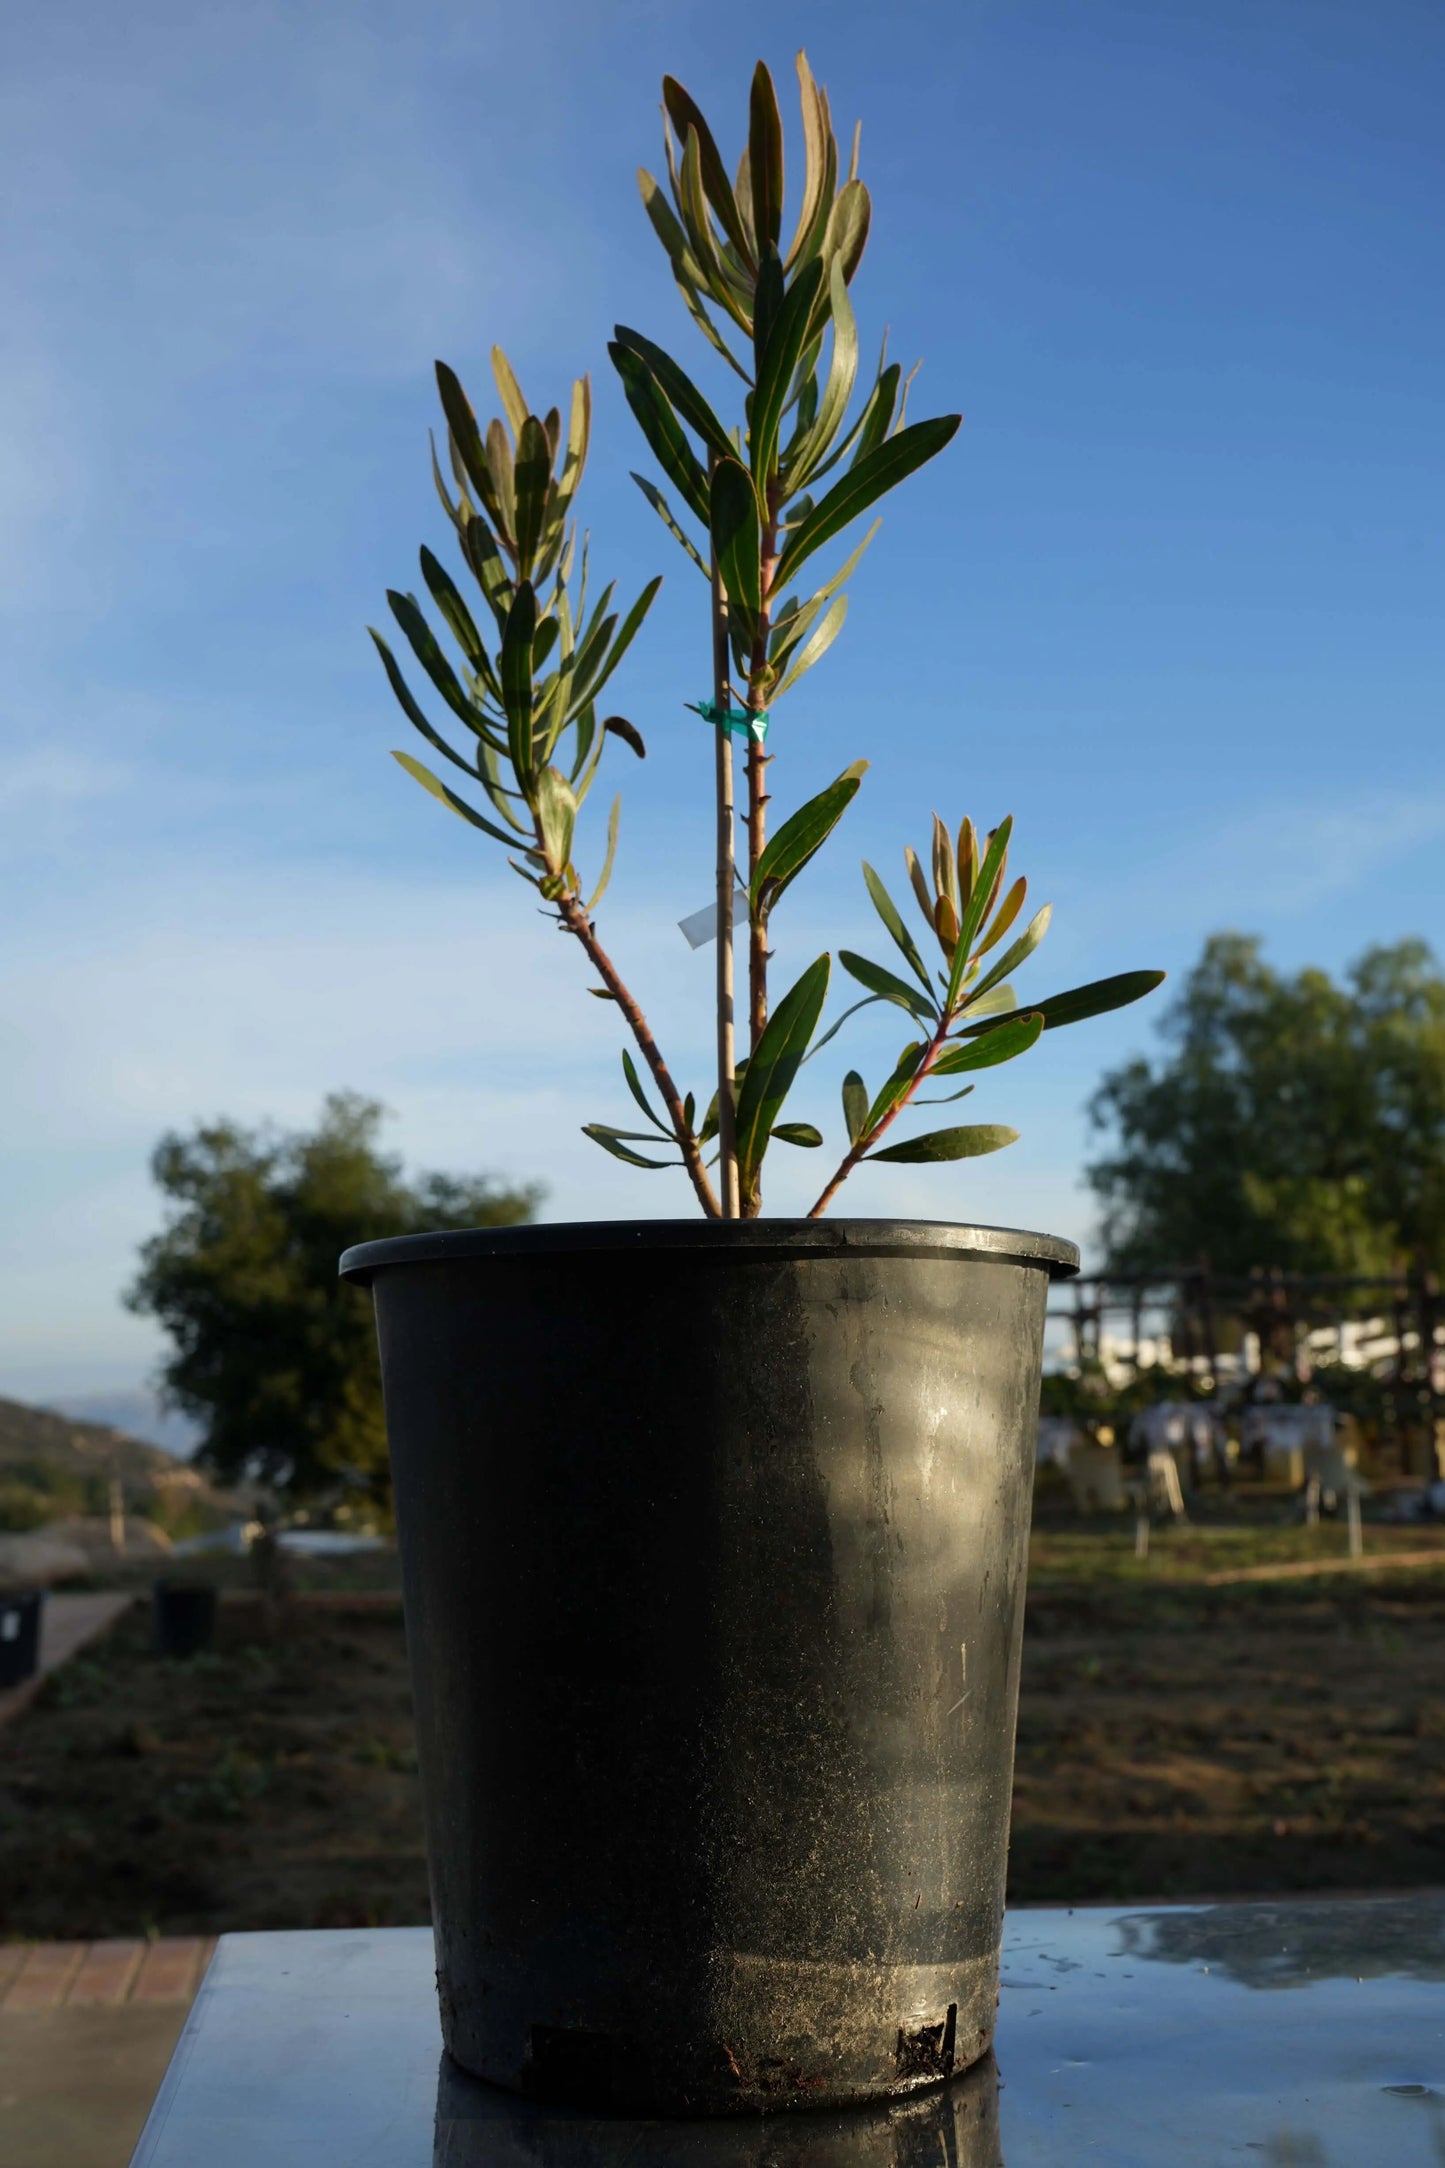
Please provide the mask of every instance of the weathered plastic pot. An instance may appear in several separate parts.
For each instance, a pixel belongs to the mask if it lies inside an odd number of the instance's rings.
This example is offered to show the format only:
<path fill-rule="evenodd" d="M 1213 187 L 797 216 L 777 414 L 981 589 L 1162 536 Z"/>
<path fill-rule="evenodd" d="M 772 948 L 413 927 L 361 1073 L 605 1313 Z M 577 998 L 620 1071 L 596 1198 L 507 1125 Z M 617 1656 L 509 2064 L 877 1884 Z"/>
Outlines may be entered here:
<path fill-rule="evenodd" d="M 157 1580 L 153 1590 L 153 1623 L 156 1648 L 161 1655 L 187 1659 L 209 1648 L 214 1640 L 217 1609 L 217 1591 L 214 1585 Z"/>
<path fill-rule="evenodd" d="M 0 1594 L 0 1692 L 29 1681 L 38 1669 L 40 1627 L 43 1602 L 43 1590 L 26 1590 Z"/>
<path fill-rule="evenodd" d="M 1077 1269 L 1073 1245 L 1043 1236 L 939 1224 L 847 1220 L 593 1224 L 401 1237 L 348 1250 L 340 1269 L 375 1295 L 427 1827 L 444 2042 L 464 2068 L 533 2097 L 626 2112 L 691 2116 L 884 2100 L 936 2083 L 985 2054 L 994 2028 L 1036 1415 L 1047 1279 Z"/>

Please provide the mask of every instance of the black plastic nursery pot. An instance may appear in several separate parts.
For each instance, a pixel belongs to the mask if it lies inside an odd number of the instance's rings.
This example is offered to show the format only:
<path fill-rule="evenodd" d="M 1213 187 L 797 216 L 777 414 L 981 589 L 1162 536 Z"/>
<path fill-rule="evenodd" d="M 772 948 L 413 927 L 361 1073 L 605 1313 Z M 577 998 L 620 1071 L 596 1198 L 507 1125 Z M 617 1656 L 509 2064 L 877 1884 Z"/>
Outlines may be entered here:
<path fill-rule="evenodd" d="M 161 1655 L 185 1659 L 208 1649 L 214 1641 L 218 1598 L 215 1585 L 203 1583 L 183 1583 L 161 1579 L 153 1585 L 153 1623 L 156 1648 Z"/>
<path fill-rule="evenodd" d="M 40 1626 L 44 1591 L 35 1589 L 0 1593 L 0 1692 L 19 1685 L 33 1677 L 38 1667 Z"/>
<path fill-rule="evenodd" d="M 535 2097 L 636 2113 L 704 2115 L 885 2100 L 941 2081 L 986 2053 L 995 2018 L 1036 1416 L 1047 1282 L 1078 1269 L 1074 1246 L 1043 1235 L 919 1222 L 753 1220 L 547 1226 L 392 1238 L 348 1250 L 340 1269 L 375 1297 L 427 1827 L 444 2042 L 457 2061 L 480 2076 Z"/>

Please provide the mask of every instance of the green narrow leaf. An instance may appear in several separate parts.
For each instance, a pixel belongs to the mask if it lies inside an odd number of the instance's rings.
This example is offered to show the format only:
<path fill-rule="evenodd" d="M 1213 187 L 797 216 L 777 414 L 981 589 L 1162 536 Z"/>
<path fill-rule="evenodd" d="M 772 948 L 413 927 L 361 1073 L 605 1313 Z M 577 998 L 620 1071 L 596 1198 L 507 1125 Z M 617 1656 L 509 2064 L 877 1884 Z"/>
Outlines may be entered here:
<path fill-rule="evenodd" d="M 705 577 L 709 577 L 709 567 L 701 553 L 676 519 L 663 496 L 649 480 L 633 471 L 631 476 L 673 537 L 685 551 Z"/>
<path fill-rule="evenodd" d="M 454 713 L 475 732 L 484 718 L 462 686 L 438 644 L 414 598 L 388 589 L 387 599 L 393 615 L 414 653 L 436 689 Z"/>
<path fill-rule="evenodd" d="M 628 1088 L 635 1101 L 651 1124 L 671 1140 L 672 1131 L 669 1125 L 661 1120 L 650 1106 L 639 1078 L 630 1052 L 624 1048 L 621 1055 L 623 1069 Z"/>
<path fill-rule="evenodd" d="M 444 362 L 436 361 L 435 372 L 441 401 L 455 450 L 470 483 L 494 527 L 501 531 L 506 526 L 476 417 L 456 375 Z"/>
<path fill-rule="evenodd" d="M 936 1021 L 937 1011 L 931 997 L 923 995 L 884 968 L 852 952 L 839 951 L 839 960 L 852 977 L 875 994 L 904 1008 L 919 1020 L 929 1022 Z"/>
<path fill-rule="evenodd" d="M 671 356 L 645 336 L 624 325 L 616 325 L 614 332 L 616 342 L 640 358 L 679 418 L 691 427 L 709 448 L 721 457 L 732 456 L 732 441 L 709 403 Z"/>
<path fill-rule="evenodd" d="M 840 446 L 836 455 L 817 471 L 814 479 L 845 459 L 849 458 L 849 470 L 887 440 L 894 418 L 902 373 L 900 364 L 894 363 L 881 368 L 877 381 L 853 428 Z"/>
<path fill-rule="evenodd" d="M 981 957 L 997 944 L 1008 931 L 1018 916 L 1027 892 L 1027 879 L 1021 875 L 1009 890 L 998 910 L 984 940 L 980 945 L 977 953 Z"/>
<path fill-rule="evenodd" d="M 750 99 L 750 119 L 747 157 L 753 227 L 759 249 L 779 244 L 784 186 L 784 149 L 782 124 L 773 79 L 765 64 L 759 60 L 753 76 Z"/>
<path fill-rule="evenodd" d="M 1045 904 L 1035 915 L 1022 935 L 1008 948 L 1000 959 L 972 990 L 974 997 L 985 995 L 1032 954 L 1046 934 L 1052 915 L 1052 905 Z M 964 1003 L 966 1009 L 969 998 L 966 994 Z"/>
<path fill-rule="evenodd" d="M 462 502 L 453 502 L 442 474 L 437 456 L 434 432 L 428 430 L 433 478 L 437 494 L 454 528 L 461 534 L 464 518 L 465 493 L 461 492 Z"/>
<path fill-rule="evenodd" d="M 961 908 L 954 851 L 953 840 L 941 819 L 935 814 L 933 818 L 933 877 L 936 894 L 951 904 L 956 930 L 958 926 Z"/>
<path fill-rule="evenodd" d="M 749 436 L 752 472 L 760 491 L 765 488 L 774 466 L 781 421 L 795 373 L 808 339 L 813 308 L 825 275 L 820 258 L 805 266 L 797 275 L 766 331 L 766 344 L 760 344 L 758 382 L 752 401 Z M 767 260 L 777 261 L 774 249 Z"/>
<path fill-rule="evenodd" d="M 866 1122 L 869 1104 L 869 1098 L 864 1081 L 858 1071 L 850 1070 L 845 1076 L 842 1086 L 842 1105 L 846 1129 L 850 1144 L 856 1144 Z"/>
<path fill-rule="evenodd" d="M 606 1125 L 595 1123 L 582 1125 L 582 1133 L 620 1160 L 643 1169 L 658 1170 L 678 1165 L 680 1161 L 658 1161 L 647 1158 L 631 1150 L 621 1139 L 631 1134 L 612 1130 Z M 651 1141 L 648 1137 L 640 1141 Z"/>
<path fill-rule="evenodd" d="M 876 520 L 837 573 L 801 607 L 793 597 L 789 600 L 775 618 L 770 643 L 770 659 L 780 667 L 784 667 L 811 625 L 831 597 L 849 579 L 882 525 L 881 518 Z"/>
<path fill-rule="evenodd" d="M 508 738 L 513 766 L 524 792 L 530 786 L 533 770 L 533 642 L 536 626 L 535 594 L 529 582 L 522 580 L 517 585 L 504 630 L 499 657 L 499 673 L 508 727 Z"/>
<path fill-rule="evenodd" d="M 851 282 L 865 248 L 871 220 L 871 202 L 865 184 L 853 177 L 840 190 L 831 209 L 823 243 L 823 258 L 839 262 L 845 283 Z"/>
<path fill-rule="evenodd" d="M 933 1066 L 930 1075 L 943 1076 L 963 1073 L 997 1065 L 1016 1058 L 1030 1050 L 1044 1030 L 1044 1016 L 1034 1011 L 1000 1023 L 967 1044 L 950 1046 Z"/>
<path fill-rule="evenodd" d="M 787 545 L 777 568 L 776 583 L 781 588 L 807 558 L 878 499 L 944 449 L 959 428 L 961 416 L 946 416 L 911 426 L 858 460 L 845 476 L 828 491 Z"/>
<path fill-rule="evenodd" d="M 519 438 L 530 411 L 506 356 L 500 346 L 494 344 L 490 354 L 494 376 L 507 418 L 515 437 Z"/>
<path fill-rule="evenodd" d="M 651 448 L 667 476 L 681 494 L 689 510 L 706 526 L 709 518 L 707 478 L 673 412 L 645 363 L 630 349 L 613 340 L 608 350 L 620 377 L 629 404 Z"/>
<path fill-rule="evenodd" d="M 518 440 L 514 479 L 518 567 L 521 577 L 531 577 L 543 532 L 551 479 L 551 449 L 542 423 L 529 414 L 524 420 Z"/>
<path fill-rule="evenodd" d="M 529 809 L 502 785 L 499 761 L 490 741 L 484 740 L 478 744 L 477 773 L 490 801 L 505 822 L 530 842 L 533 838 L 534 828 Z M 514 808 L 520 802 L 528 817 L 524 820 Z"/>
<path fill-rule="evenodd" d="M 958 999 L 973 943 L 981 926 L 993 888 L 1001 873 L 1012 834 L 1012 817 L 1007 815 L 995 831 L 973 884 L 968 903 L 962 914 L 946 994 L 946 1003 L 950 1010 Z"/>
<path fill-rule="evenodd" d="M 551 522 L 556 531 L 556 545 L 559 549 L 567 514 L 584 472 L 590 440 L 591 414 L 590 376 L 585 375 L 574 382 L 569 408 L 566 448 L 562 469 L 553 492 Z"/>
<path fill-rule="evenodd" d="M 588 912 L 593 911 L 607 890 L 612 874 L 619 832 L 621 797 L 619 793 L 614 798 L 609 816 L 606 853 L 598 882 L 587 904 Z"/>
<path fill-rule="evenodd" d="M 500 512 L 499 535 L 515 544 L 517 510 L 513 450 L 506 428 L 498 417 L 489 423 L 484 442 L 488 466 Z"/>
<path fill-rule="evenodd" d="M 786 1123 L 775 1126 L 771 1132 L 771 1138 L 796 1146 L 812 1148 L 821 1146 L 824 1140 L 821 1133 L 815 1126 L 805 1123 Z"/>
<path fill-rule="evenodd" d="M 536 779 L 536 810 L 551 872 L 565 875 L 570 865 L 577 810 L 577 802 L 569 782 L 557 768 L 549 765 L 542 770 Z"/>
<path fill-rule="evenodd" d="M 1045 1030 L 1057 1028 L 1115 1010 L 1139 1000 L 1154 990 L 1167 976 L 1163 971 L 1142 970 L 1121 974 L 1082 986 L 1031 1004 L 1029 1008 L 1004 1017 L 1001 1022 L 1012 1022 L 1015 1016 L 1043 1015 Z M 986 1025 L 972 1023 L 961 1032 L 962 1037 L 973 1038 L 983 1031 L 999 1028 L 993 1021 Z"/>
<path fill-rule="evenodd" d="M 932 982 L 927 969 L 886 886 L 873 868 L 865 861 L 862 868 L 866 887 L 877 912 L 893 940 L 928 993 L 932 996 Z"/>
<path fill-rule="evenodd" d="M 861 760 L 850 765 L 837 779 L 785 821 L 766 845 L 752 877 L 749 894 L 750 909 L 756 918 L 760 911 L 766 914 L 832 833 L 859 788 L 869 764 Z"/>
<path fill-rule="evenodd" d="M 726 170 L 710 130 L 700 110 L 681 84 L 669 75 L 663 79 L 663 98 L 666 111 L 681 140 L 691 132 L 697 137 L 703 186 L 707 197 L 724 231 L 750 269 L 754 259 Z"/>
<path fill-rule="evenodd" d="M 667 254 L 674 278 L 693 319 L 714 349 L 746 385 L 752 382 L 747 372 L 728 346 L 699 299 L 699 289 L 703 282 L 700 268 L 691 254 L 686 235 L 668 203 L 664 192 L 653 176 L 644 169 L 638 168 L 638 179 L 645 210 L 653 227 Z"/>
<path fill-rule="evenodd" d="M 800 433 L 793 456 L 786 463 L 791 487 L 802 489 L 830 450 L 851 401 L 856 377 L 859 349 L 856 321 L 839 262 L 834 258 L 829 265 L 829 310 L 833 331 L 833 347 L 828 375 L 815 418 L 805 432 Z"/>
<path fill-rule="evenodd" d="M 755 382 L 761 377 L 765 355 L 786 296 L 784 270 L 776 247 L 767 247 L 760 252 L 757 275 L 752 299 L 753 315 L 752 321 Z"/>
<path fill-rule="evenodd" d="M 862 1000 L 852 1004 L 812 1046 L 804 1060 L 811 1060 L 833 1039 L 851 1017 L 867 1007 L 876 1005 L 887 997 L 871 993 Z"/>
<path fill-rule="evenodd" d="M 1000 1017 L 1006 1014 L 1022 1013 L 1012 983 L 1005 982 L 995 987 L 979 1001 L 969 1001 L 969 1018 L 974 1021 L 981 1017 Z"/>
<path fill-rule="evenodd" d="M 718 460 L 711 477 L 711 537 L 730 602 L 736 603 L 753 620 L 761 609 L 760 580 L 761 533 L 758 500 L 749 471 L 734 459 Z"/>
<path fill-rule="evenodd" d="M 662 576 L 658 575 L 650 581 L 623 621 L 607 652 L 599 673 L 588 684 L 587 698 L 593 698 L 600 692 L 617 668 L 644 620 L 662 584 Z"/>
<path fill-rule="evenodd" d="M 437 778 L 423 764 L 404 752 L 393 749 L 391 757 L 431 795 L 469 823 L 510 848 L 515 847 L 515 838 L 485 819 Z"/>
<path fill-rule="evenodd" d="M 704 289 L 722 305 L 743 330 L 748 328 L 748 318 L 738 290 L 747 283 L 735 276 L 722 255 L 712 228 L 698 138 L 690 131 L 685 140 L 680 173 L 673 169 L 674 193 L 694 258 L 701 267 Z"/>
<path fill-rule="evenodd" d="M 837 150 L 825 98 L 813 78 L 804 54 L 800 51 L 796 61 L 806 153 L 805 187 L 799 222 L 789 251 L 788 268 L 818 253 L 836 188 Z"/>
<path fill-rule="evenodd" d="M 826 953 L 808 967 L 774 1010 L 751 1056 L 739 1093 L 736 1117 L 736 1144 L 740 1179 L 745 1187 L 753 1181 L 762 1163 L 768 1140 L 806 1052 L 824 1006 L 830 974 L 830 958 Z"/>
<path fill-rule="evenodd" d="M 579 779 L 586 765 L 596 731 L 595 709 L 589 703 L 582 708 L 575 719 L 576 735 L 576 750 L 569 778 L 576 791 Z M 579 805 L 586 791 L 578 791 Z"/>
<path fill-rule="evenodd" d="M 480 674 L 490 672 L 490 662 L 485 645 L 463 598 L 443 566 L 430 550 L 423 546 L 419 554 L 421 569 L 429 591 L 471 668 Z"/>
<path fill-rule="evenodd" d="M 845 622 L 848 608 L 848 596 L 840 595 L 833 602 L 807 640 L 798 648 L 781 681 L 772 690 L 771 699 L 774 704 L 793 688 L 802 676 L 818 662 L 834 642 Z"/>
<path fill-rule="evenodd" d="M 504 629 L 513 594 L 513 584 L 504 558 L 486 521 L 477 514 L 467 520 L 462 535 L 463 548 L 468 563 L 479 583 L 499 629 Z"/>
<path fill-rule="evenodd" d="M 1002 1125 L 980 1124 L 939 1130 L 868 1154 L 868 1160 L 901 1163 L 941 1162 L 983 1155 L 1005 1147 L 1018 1139 L 1018 1132 Z"/>
<path fill-rule="evenodd" d="M 415 701 L 386 643 L 372 627 L 368 629 L 380 655 L 394 694 L 408 719 L 423 737 L 457 768 L 470 775 L 472 771 L 468 762 L 455 752 L 433 727 Z"/>

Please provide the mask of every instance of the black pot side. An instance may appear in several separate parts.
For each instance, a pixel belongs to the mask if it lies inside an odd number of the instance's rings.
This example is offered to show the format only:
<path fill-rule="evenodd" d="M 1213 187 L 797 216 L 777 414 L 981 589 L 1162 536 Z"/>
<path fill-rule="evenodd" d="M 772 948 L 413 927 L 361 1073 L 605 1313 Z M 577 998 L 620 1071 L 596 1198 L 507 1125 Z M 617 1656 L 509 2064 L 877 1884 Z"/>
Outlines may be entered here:
<path fill-rule="evenodd" d="M 37 1672 L 44 1591 L 36 1589 L 0 1594 L 0 1693 L 27 1682 Z"/>
<path fill-rule="evenodd" d="M 159 1654 L 186 1660 L 210 1648 L 214 1640 L 217 1611 L 217 1590 L 213 1584 L 173 1582 L 161 1579 L 153 1587 L 153 1621 L 155 1644 Z"/>
<path fill-rule="evenodd" d="M 1078 1268 L 1074 1246 L 1045 1236 L 920 1222 L 754 1220 L 548 1226 L 393 1238 L 346 1251 L 342 1274 L 374 1291 L 426 1816 L 444 2044 L 467 2070 L 542 2100 L 630 2113 L 696 2116 L 886 2100 L 946 2079 L 988 2051 L 995 2019 L 1035 1429 L 1047 1282 Z"/>

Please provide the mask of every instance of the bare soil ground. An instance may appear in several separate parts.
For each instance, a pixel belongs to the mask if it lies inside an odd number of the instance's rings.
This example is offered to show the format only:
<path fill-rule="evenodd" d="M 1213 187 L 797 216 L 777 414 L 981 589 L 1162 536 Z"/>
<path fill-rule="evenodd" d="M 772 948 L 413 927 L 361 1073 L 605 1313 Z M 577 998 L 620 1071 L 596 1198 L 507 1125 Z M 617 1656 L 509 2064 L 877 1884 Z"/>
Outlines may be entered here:
<path fill-rule="evenodd" d="M 1126 1537 L 1040 1533 L 1025 1648 L 1011 1871 L 1012 1901 L 1147 1900 L 1290 1890 L 1393 1889 L 1445 1884 L 1445 1566 L 1210 1588 L 1200 1574 L 1221 1564 L 1219 1547 L 1187 1537 L 1136 1572 Z M 420 1922 L 429 1911 L 400 1611 L 294 1608 L 277 1629 L 255 1601 L 225 1603 L 217 1650 L 185 1664 L 153 1656 L 143 1608 L 51 1681 L 33 1706 L 0 1734 L 0 1937 L 51 1938 Z"/>
<path fill-rule="evenodd" d="M 107 1637 L 50 1679 L 33 1705 L 0 1734 L 0 1937 L 85 1938 L 266 1928 L 415 1923 L 429 1916 L 400 1606 L 353 1613 L 297 1609 L 274 1628 L 258 1603 L 223 1604 L 216 1650 L 182 1663 L 152 1654 L 148 1614 L 137 1605 Z"/>

